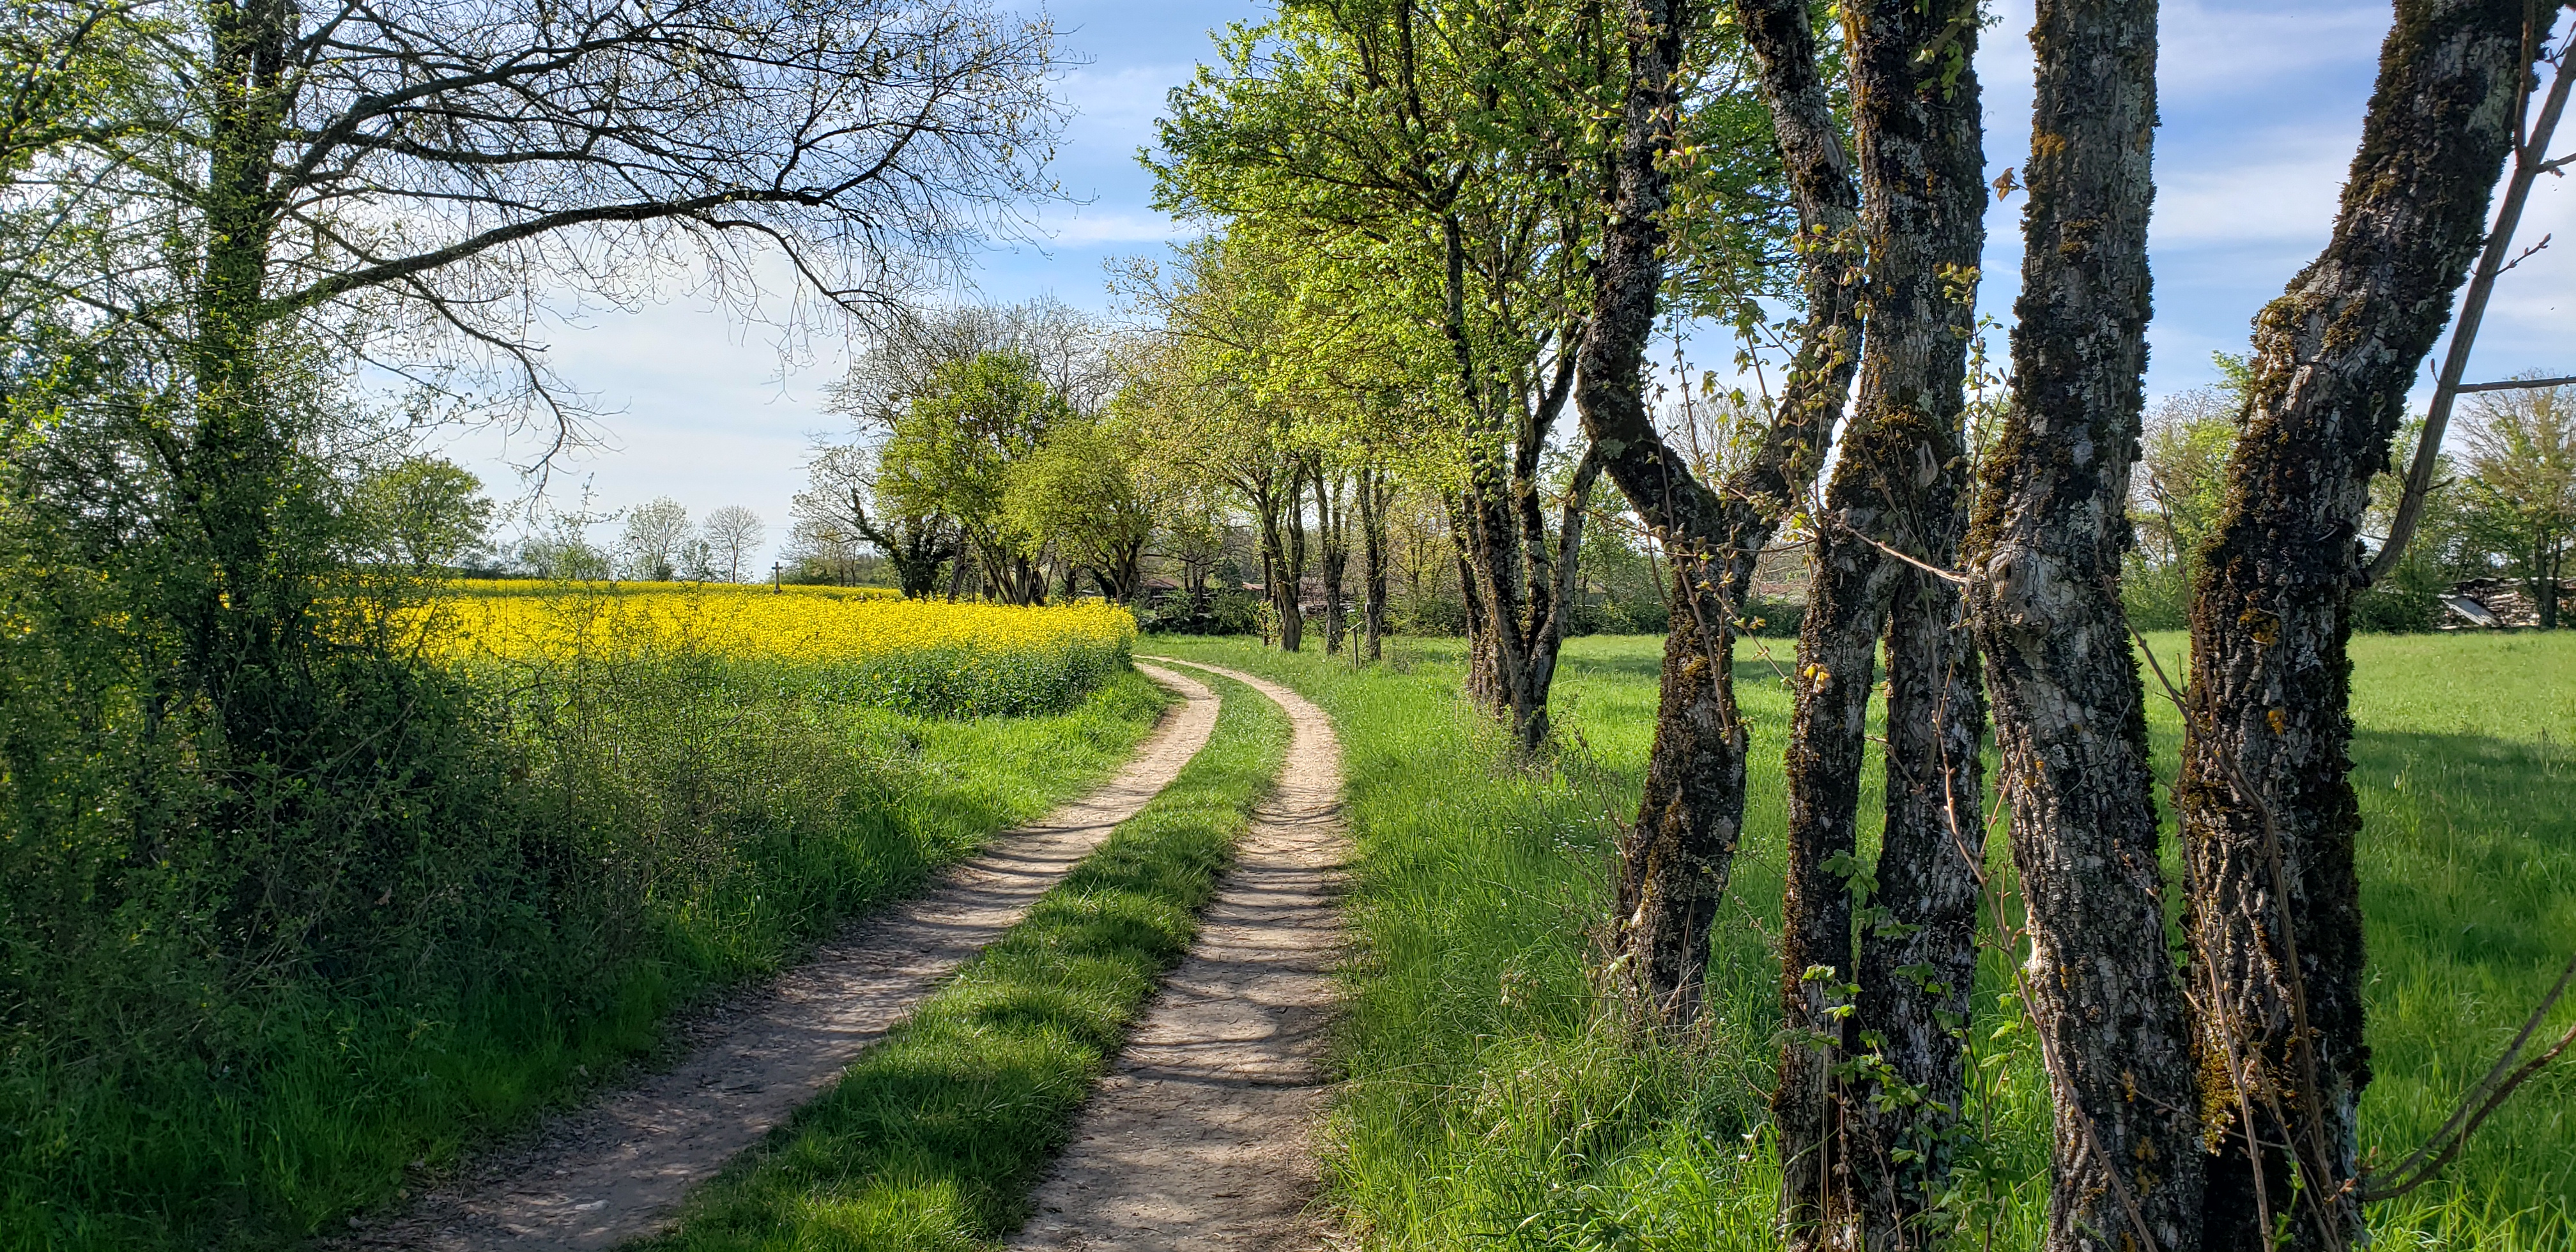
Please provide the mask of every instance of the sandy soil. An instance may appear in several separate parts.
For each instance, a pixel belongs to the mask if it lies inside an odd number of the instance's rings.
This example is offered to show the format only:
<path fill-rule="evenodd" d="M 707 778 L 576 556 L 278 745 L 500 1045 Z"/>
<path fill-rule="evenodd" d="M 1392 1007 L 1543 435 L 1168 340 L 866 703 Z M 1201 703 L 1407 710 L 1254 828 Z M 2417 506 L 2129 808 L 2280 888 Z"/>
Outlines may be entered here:
<path fill-rule="evenodd" d="M 337 1242 L 344 1247 L 438 1249 L 601 1249 L 666 1228 L 685 1194 L 825 1089 L 861 1050 L 880 1038 L 961 963 L 1006 931 L 1044 891 L 1174 779 L 1212 734 L 1219 703 L 1208 687 L 1165 669 L 1140 664 L 1139 671 L 1184 697 L 1112 783 L 1031 826 L 998 837 L 987 852 L 942 874 L 926 892 L 860 922 L 785 977 L 691 1023 L 679 1065 L 549 1125 L 526 1146 L 498 1153 L 390 1221 Z"/>
<path fill-rule="evenodd" d="M 1329 720 L 1319 709 L 1283 687 L 1231 670 L 1194 666 L 1247 683 L 1288 711 L 1294 732 L 1277 791 L 1257 816 L 1185 962 L 1169 977 L 1111 1076 L 1093 1093 L 1068 1148 L 1036 1192 L 1036 1215 L 1011 1246 L 1028 1249 L 1273 1250 L 1325 1247 L 1326 1226 L 1309 1208 L 1319 1184 L 1310 1138 L 1325 1095 L 1319 1062 L 1334 998 L 1332 974 L 1341 943 L 1337 897 L 1347 849 L 1341 824 L 1339 751 Z"/>

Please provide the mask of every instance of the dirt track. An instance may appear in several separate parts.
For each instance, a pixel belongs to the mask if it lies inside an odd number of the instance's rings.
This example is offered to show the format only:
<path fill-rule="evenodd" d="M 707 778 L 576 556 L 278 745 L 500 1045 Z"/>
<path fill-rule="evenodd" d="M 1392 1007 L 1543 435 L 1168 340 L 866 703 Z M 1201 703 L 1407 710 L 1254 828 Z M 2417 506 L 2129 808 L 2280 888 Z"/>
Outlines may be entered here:
<path fill-rule="evenodd" d="M 1318 708 L 1282 687 L 1236 671 L 1193 665 L 1253 686 L 1288 711 L 1294 731 L 1277 790 L 1246 837 L 1187 959 L 1168 979 L 1110 1077 L 1094 1092 L 1068 1148 L 1036 1192 L 1036 1215 L 1011 1246 L 1029 1249 L 1144 1249 L 1195 1252 L 1316 1248 L 1327 1243 L 1324 1223 L 1308 1209 L 1319 1182 L 1310 1140 L 1325 1090 L 1319 1062 L 1333 1003 L 1332 972 L 1341 942 L 1337 898 L 1347 849 L 1341 824 L 1339 751 L 1330 721 Z"/>
<path fill-rule="evenodd" d="M 827 1087 L 861 1050 L 878 1039 L 963 962 L 1007 930 L 1044 891 L 1173 780 L 1211 736 L 1219 704 L 1208 687 L 1165 669 L 1140 664 L 1139 671 L 1184 697 L 1111 783 L 1032 826 L 998 837 L 987 852 L 942 874 L 930 889 L 855 926 L 783 978 L 694 1024 L 687 1057 L 674 1068 L 550 1125 L 530 1146 L 496 1155 L 391 1221 L 339 1242 L 345 1247 L 440 1249 L 603 1249 L 665 1228 L 685 1194 Z"/>

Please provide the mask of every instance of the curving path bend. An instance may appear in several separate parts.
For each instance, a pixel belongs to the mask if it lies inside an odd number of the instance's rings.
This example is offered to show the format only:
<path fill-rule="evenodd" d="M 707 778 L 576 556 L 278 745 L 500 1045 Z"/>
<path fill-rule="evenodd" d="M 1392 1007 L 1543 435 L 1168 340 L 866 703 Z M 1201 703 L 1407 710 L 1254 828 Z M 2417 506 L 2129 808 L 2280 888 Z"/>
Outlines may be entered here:
<path fill-rule="evenodd" d="M 945 871 L 925 893 L 885 909 L 817 950 L 809 961 L 761 991 L 698 1025 L 688 1055 L 677 1067 L 551 1125 L 533 1145 L 490 1160 L 385 1225 L 359 1232 L 341 1246 L 419 1249 L 430 1252 L 603 1249 L 666 1229 L 687 1193 L 821 1092 L 956 968 L 1014 924 L 1034 901 L 1178 775 L 1213 733 L 1219 705 L 1209 687 L 1166 669 L 1139 664 L 1138 671 L 1183 697 L 1113 781 L 1034 824 L 997 837 L 985 853 Z"/>
<path fill-rule="evenodd" d="M 1183 964 L 1169 976 L 1110 1077 L 1095 1090 L 1068 1145 L 1035 1194 L 1035 1215 L 1011 1245 L 1014 1249 L 1150 1249 L 1159 1252 L 1271 1252 L 1327 1246 L 1327 1226 L 1310 1205 L 1321 1183 L 1310 1140 L 1326 1091 L 1320 1061 L 1334 1000 L 1333 972 L 1342 944 L 1337 902 L 1347 850 L 1342 824 L 1339 750 L 1329 718 L 1288 688 L 1237 671 L 1152 657 L 1210 672 L 1250 685 L 1288 712 L 1293 733 L 1277 789 L 1256 816 Z"/>

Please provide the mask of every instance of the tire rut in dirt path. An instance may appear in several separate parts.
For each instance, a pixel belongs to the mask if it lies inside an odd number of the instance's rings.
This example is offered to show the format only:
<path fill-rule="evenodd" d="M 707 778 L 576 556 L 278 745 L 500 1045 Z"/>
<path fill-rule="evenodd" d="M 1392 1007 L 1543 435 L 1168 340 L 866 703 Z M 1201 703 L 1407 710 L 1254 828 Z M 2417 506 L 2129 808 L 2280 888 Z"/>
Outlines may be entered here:
<path fill-rule="evenodd" d="M 1250 685 L 1286 710 L 1294 730 L 1275 794 L 1260 809 L 1202 922 L 1189 956 L 1167 979 L 1110 1075 L 1087 1103 L 1070 1144 L 1034 1194 L 1035 1215 L 1011 1245 L 1014 1249 L 1303 1250 L 1326 1244 L 1325 1224 L 1307 1210 L 1320 1184 L 1311 1137 L 1326 1092 L 1320 1061 L 1334 1001 L 1333 969 L 1342 949 L 1338 898 L 1347 849 L 1341 819 L 1339 750 L 1329 717 L 1287 688 L 1233 670 L 1154 658 L 1211 672 Z"/>
<path fill-rule="evenodd" d="M 889 906 L 818 949 L 805 964 L 690 1027 L 686 1057 L 678 1066 L 548 1126 L 531 1146 L 498 1154 L 392 1221 L 334 1242 L 343 1247 L 438 1250 L 603 1249 L 665 1229 L 688 1192 L 822 1091 L 963 962 L 1012 926 L 1035 900 L 1173 780 L 1211 737 L 1219 704 L 1209 687 L 1168 670 L 1140 664 L 1138 670 L 1184 699 L 1141 744 L 1135 757 L 1112 782 L 1031 825 L 997 837 L 983 853 L 940 874 L 922 894 Z"/>

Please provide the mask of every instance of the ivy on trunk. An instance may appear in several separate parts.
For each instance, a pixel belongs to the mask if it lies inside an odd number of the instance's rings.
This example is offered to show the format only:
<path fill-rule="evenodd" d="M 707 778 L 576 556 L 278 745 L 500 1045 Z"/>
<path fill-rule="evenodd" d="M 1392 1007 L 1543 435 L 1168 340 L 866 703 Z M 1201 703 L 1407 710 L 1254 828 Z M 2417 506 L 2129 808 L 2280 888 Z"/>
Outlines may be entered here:
<path fill-rule="evenodd" d="M 1931 572 L 1954 562 L 1965 515 L 1964 387 L 1985 199 L 1979 89 L 1972 70 L 1977 10 L 1963 1 L 1870 0 L 1845 6 L 1869 314 L 1855 407 L 1819 521 L 1801 635 L 1791 744 L 1782 998 L 1788 1034 L 1773 1104 L 1784 1171 L 1783 1224 L 1789 1247 L 1904 1247 L 1949 1162 L 1950 1129 L 1964 1092 L 1963 1033 L 1975 960 L 1976 909 L 1983 861 L 1980 689 L 1954 586 Z M 1874 660 L 1883 639 L 1888 657 L 1885 834 L 1874 874 L 1858 860 L 1856 808 Z"/>

